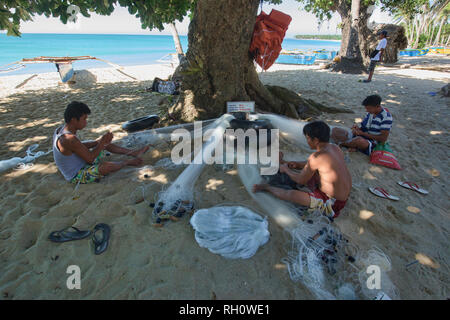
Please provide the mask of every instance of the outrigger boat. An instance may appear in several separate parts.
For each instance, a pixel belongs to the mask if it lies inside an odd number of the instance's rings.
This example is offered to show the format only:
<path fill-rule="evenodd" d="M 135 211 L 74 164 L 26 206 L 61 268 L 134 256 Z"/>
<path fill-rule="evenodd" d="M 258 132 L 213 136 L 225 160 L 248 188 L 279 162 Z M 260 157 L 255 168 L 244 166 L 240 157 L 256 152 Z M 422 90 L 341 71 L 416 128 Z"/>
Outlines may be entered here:
<path fill-rule="evenodd" d="M 74 76 L 74 72 L 72 64 L 74 61 L 89 60 L 96 60 L 104 62 L 114 67 L 118 71 L 127 76 L 136 80 L 137 79 L 121 71 L 122 67 L 118 65 L 105 60 L 90 56 L 61 57 L 40 56 L 35 58 L 25 58 L 19 61 L 14 62 L 4 66 L 3 68 L 0 68 L 0 73 L 12 72 L 26 67 L 26 64 L 43 63 L 54 63 L 60 75 L 62 83 L 65 83 L 71 80 Z M 6 69 L 2 69 L 9 66 L 13 66 Z"/>

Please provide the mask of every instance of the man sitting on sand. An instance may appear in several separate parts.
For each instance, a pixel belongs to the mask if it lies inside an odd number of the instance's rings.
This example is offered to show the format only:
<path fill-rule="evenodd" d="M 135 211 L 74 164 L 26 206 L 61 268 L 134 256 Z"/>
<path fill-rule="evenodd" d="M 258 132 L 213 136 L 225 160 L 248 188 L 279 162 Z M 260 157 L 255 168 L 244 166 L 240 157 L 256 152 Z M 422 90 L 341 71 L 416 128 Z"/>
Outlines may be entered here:
<path fill-rule="evenodd" d="M 330 133 L 330 127 L 325 123 L 321 121 L 315 121 L 304 126 L 303 132 L 310 147 L 317 151 L 310 155 L 306 162 L 292 162 L 280 161 L 280 173 L 285 173 L 295 182 L 300 185 L 306 185 L 310 188 L 311 192 L 307 192 L 296 190 L 287 190 L 272 186 L 268 184 L 255 184 L 252 192 L 268 191 L 280 199 L 290 201 L 294 203 L 314 209 L 318 209 L 325 215 L 330 218 L 334 218 L 338 216 L 345 205 L 349 196 L 352 184 L 351 176 L 346 166 L 343 153 L 339 147 L 329 143 Z M 291 169 L 302 169 L 298 172 Z"/>
<path fill-rule="evenodd" d="M 76 135 L 77 131 L 86 127 L 87 123 L 87 117 L 91 112 L 87 105 L 83 103 L 74 101 L 69 104 L 64 112 L 65 125 L 60 127 L 55 130 L 53 138 L 53 153 L 55 162 L 59 170 L 67 181 L 74 183 L 85 183 L 99 182 L 102 177 L 119 170 L 125 166 L 136 166 L 141 165 L 143 161 L 140 156 L 148 150 L 148 146 L 134 151 L 112 144 L 113 135 L 110 131 L 95 141 L 87 142 L 81 142 Z M 114 153 L 128 155 L 135 158 L 119 162 L 104 162 L 100 163 L 100 159 L 104 156 L 104 150 Z"/>
<path fill-rule="evenodd" d="M 348 135 L 344 129 L 336 128 L 332 129 L 332 139 L 341 146 L 348 147 L 352 151 L 358 150 L 368 155 L 371 154 L 375 146 L 379 143 L 384 143 L 387 141 L 393 121 L 392 115 L 385 109 L 381 107 L 382 98 L 378 95 L 372 95 L 367 97 L 361 104 L 365 106 L 367 113 L 360 127 L 355 124 L 352 128 L 352 134 Z"/>

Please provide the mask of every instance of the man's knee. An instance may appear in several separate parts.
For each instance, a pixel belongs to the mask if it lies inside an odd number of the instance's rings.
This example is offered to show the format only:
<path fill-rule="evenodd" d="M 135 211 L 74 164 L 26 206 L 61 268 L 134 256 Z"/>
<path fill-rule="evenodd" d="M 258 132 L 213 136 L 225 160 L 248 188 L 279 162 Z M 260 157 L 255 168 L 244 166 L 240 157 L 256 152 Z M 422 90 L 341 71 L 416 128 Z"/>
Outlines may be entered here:
<path fill-rule="evenodd" d="M 357 148 L 361 149 L 365 149 L 369 146 L 369 142 L 365 139 L 362 137 L 357 137 L 351 141 L 355 143 Z"/>
<path fill-rule="evenodd" d="M 344 129 L 340 128 L 333 128 L 331 131 L 331 139 L 336 142 L 344 142 L 348 140 L 348 131 Z"/>

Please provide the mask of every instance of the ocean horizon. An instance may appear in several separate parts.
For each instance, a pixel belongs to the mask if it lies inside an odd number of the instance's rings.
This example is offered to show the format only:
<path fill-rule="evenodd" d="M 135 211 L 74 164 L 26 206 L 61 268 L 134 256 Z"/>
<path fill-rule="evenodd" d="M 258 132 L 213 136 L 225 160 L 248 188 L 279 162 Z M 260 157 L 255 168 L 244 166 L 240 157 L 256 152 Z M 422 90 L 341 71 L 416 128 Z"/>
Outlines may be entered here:
<path fill-rule="evenodd" d="M 6 65 L 19 61 L 24 58 L 32 58 L 40 56 L 91 56 L 123 66 L 129 66 L 157 64 L 157 60 L 168 54 L 176 52 L 172 35 L 164 35 L 122 34 L 87 34 L 65 33 L 22 33 L 21 37 L 8 36 L 4 33 L 0 33 L 0 70 L 7 69 Z M 306 51 L 323 49 L 328 50 L 339 50 L 340 41 L 332 40 L 313 40 L 285 38 L 282 44 L 283 50 L 299 50 Z M 45 63 L 43 64 L 27 64 L 25 68 L 9 72 L 0 73 L 0 76 L 53 72 L 57 71 L 53 63 Z M 94 68 L 106 68 L 111 66 L 104 62 L 92 60 L 74 62 L 74 70 Z M 180 40 L 185 53 L 188 47 L 188 39 L 187 35 L 181 35 Z"/>

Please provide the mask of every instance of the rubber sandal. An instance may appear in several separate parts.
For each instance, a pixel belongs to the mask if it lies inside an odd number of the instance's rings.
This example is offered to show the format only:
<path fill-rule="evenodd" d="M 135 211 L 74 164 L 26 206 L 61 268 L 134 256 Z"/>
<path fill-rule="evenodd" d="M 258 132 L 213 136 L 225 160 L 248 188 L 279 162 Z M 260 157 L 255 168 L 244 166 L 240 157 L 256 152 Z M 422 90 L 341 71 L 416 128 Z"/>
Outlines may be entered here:
<path fill-rule="evenodd" d="M 376 187 L 377 188 L 373 188 L 369 187 L 369 191 L 378 196 L 384 198 L 397 201 L 400 199 L 396 196 L 390 195 L 387 191 L 382 188 Z"/>
<path fill-rule="evenodd" d="M 404 182 L 399 181 L 398 184 L 403 187 L 408 189 L 416 191 L 422 194 L 426 194 L 430 193 L 428 191 L 421 188 L 416 184 L 414 183 L 404 181 Z"/>
<path fill-rule="evenodd" d="M 82 231 L 75 227 L 69 227 L 62 230 L 53 232 L 49 235 L 48 239 L 54 242 L 58 242 L 59 243 L 71 241 L 76 240 L 80 240 L 86 238 L 91 235 L 91 231 Z M 75 232 L 71 231 L 67 231 L 74 228 Z"/>
<path fill-rule="evenodd" d="M 97 256 L 98 255 L 102 253 L 107 249 L 109 241 L 111 231 L 110 227 L 106 224 L 100 223 L 101 224 L 97 224 L 94 228 L 93 235 L 94 248 L 94 252 Z M 96 232 L 101 230 L 103 232 L 103 236 L 102 237 L 100 241 L 96 236 Z"/>

